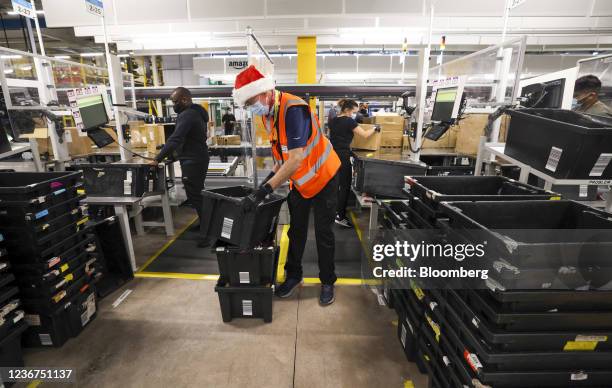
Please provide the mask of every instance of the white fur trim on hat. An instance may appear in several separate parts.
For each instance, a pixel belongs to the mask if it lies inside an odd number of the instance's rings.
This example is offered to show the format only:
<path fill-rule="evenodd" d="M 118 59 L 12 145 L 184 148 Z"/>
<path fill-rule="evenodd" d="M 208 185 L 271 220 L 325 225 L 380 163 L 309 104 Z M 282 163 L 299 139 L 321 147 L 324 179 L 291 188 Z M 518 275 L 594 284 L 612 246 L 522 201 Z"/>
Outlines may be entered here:
<path fill-rule="evenodd" d="M 249 99 L 257 95 L 265 92 L 269 90 L 273 90 L 275 87 L 275 81 L 271 78 L 267 77 L 263 77 L 244 86 L 238 89 L 234 89 L 232 94 L 235 103 L 239 106 L 244 106 L 245 102 Z"/>

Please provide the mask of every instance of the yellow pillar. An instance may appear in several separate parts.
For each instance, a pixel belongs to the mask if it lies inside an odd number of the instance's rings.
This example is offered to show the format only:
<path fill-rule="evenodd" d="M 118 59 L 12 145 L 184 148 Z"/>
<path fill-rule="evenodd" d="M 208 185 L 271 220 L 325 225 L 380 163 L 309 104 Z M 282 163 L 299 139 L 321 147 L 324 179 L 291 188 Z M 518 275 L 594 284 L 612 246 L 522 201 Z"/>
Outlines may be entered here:
<path fill-rule="evenodd" d="M 316 52 L 316 36 L 302 36 L 297 38 L 297 84 L 313 84 L 317 83 L 316 65 L 317 61 Z M 316 98 L 311 96 L 309 103 L 313 112 L 316 112 Z"/>

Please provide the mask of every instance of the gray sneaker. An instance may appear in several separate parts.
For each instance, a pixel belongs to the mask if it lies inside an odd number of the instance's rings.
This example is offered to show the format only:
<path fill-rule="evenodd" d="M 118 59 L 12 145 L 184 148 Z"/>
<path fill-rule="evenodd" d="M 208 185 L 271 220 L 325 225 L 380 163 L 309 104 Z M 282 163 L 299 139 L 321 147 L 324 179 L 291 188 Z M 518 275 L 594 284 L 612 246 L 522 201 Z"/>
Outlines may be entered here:
<path fill-rule="evenodd" d="M 324 306 L 332 304 L 335 300 L 335 298 L 334 285 L 321 285 L 320 302 L 321 305 Z"/>
<path fill-rule="evenodd" d="M 291 296 L 297 288 L 303 284 L 303 279 L 298 279 L 288 278 L 276 289 L 275 293 L 277 297 L 283 298 L 287 298 Z"/>

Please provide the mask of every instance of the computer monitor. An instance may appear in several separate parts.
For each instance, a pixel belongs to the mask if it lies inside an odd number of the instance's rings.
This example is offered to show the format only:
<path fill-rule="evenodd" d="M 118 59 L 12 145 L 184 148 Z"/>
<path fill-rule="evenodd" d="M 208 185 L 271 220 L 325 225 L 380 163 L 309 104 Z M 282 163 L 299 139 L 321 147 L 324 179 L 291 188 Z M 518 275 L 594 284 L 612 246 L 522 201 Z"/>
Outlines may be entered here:
<path fill-rule="evenodd" d="M 521 91 L 521 97 L 526 98 L 521 103 L 521 105 L 531 108 L 553 108 L 557 109 L 562 108 L 564 93 L 566 79 L 562 78 L 545 82 L 532 84 L 524 86 Z"/>
<path fill-rule="evenodd" d="M 77 98 L 77 105 L 79 109 L 83 124 L 83 129 L 88 130 L 94 129 L 104 125 L 109 121 L 103 96 L 100 94 L 95 94 L 93 95 L 82 96 Z"/>
<path fill-rule="evenodd" d="M 448 123 L 457 118 L 462 96 L 462 89 L 458 86 L 439 88 L 436 92 L 435 101 L 431 117 L 431 121 Z"/>

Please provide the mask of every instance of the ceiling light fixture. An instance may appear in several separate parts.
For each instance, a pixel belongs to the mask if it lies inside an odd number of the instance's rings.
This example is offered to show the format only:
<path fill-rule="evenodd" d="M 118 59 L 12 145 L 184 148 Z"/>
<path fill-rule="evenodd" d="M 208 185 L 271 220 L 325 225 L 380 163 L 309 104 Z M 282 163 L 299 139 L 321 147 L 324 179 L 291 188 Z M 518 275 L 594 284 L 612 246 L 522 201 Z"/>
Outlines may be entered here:
<path fill-rule="evenodd" d="M 83 57 L 98 57 L 104 55 L 103 53 L 99 52 L 93 52 L 89 53 L 81 53 L 80 56 Z"/>

